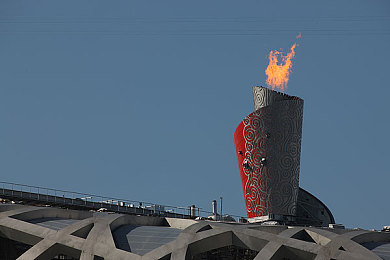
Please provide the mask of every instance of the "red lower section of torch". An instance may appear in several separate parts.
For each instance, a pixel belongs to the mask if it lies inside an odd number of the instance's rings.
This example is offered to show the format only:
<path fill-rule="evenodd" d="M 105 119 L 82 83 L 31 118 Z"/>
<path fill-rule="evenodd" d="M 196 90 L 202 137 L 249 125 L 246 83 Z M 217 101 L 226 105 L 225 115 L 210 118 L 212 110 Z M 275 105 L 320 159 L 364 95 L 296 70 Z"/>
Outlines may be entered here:
<path fill-rule="evenodd" d="M 269 187 L 269 183 L 267 180 L 267 171 L 266 166 L 262 165 L 262 158 L 265 158 L 264 139 L 266 135 L 259 135 L 258 127 L 262 120 L 256 113 L 252 113 L 245 118 L 239 125 L 236 130 L 234 135 L 234 139 L 237 155 L 240 174 L 243 190 L 248 218 L 263 216 L 269 213 L 267 209 L 269 205 L 269 196 L 267 196 Z"/>

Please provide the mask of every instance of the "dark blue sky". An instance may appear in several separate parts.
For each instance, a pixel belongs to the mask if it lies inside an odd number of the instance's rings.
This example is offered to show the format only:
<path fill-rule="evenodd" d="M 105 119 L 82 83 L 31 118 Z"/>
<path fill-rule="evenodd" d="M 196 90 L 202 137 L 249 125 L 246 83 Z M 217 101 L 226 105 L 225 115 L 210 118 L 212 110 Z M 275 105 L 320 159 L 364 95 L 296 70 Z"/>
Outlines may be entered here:
<path fill-rule="evenodd" d="M 295 36 L 301 31 L 287 93 L 305 99 L 300 185 L 324 201 L 333 212 L 337 222 L 349 227 L 378 228 L 390 224 L 390 208 L 386 206 L 389 199 L 390 118 L 389 113 L 390 5 L 387 1 L 271 1 L 161 1 L 4 1 L 0 5 L 0 180 L 180 206 L 195 205 L 211 211 L 211 200 L 224 196 L 224 211 L 238 215 L 246 215 L 233 141 L 234 130 L 243 118 L 253 110 L 251 86 L 264 84 L 268 52 L 275 49 L 288 50 L 296 40 Z"/>

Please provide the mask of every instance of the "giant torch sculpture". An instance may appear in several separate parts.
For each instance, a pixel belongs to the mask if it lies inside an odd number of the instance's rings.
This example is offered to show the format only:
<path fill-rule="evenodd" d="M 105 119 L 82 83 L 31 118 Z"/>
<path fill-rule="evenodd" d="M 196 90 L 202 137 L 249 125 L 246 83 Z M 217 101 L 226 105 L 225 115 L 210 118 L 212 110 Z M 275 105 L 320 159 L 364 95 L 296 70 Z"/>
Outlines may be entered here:
<path fill-rule="evenodd" d="M 295 216 L 296 212 L 299 187 L 299 178 L 303 109 L 303 100 L 298 97 L 291 96 L 262 87 L 254 87 L 253 91 L 255 111 L 247 116 L 239 125 L 235 131 L 234 138 L 248 218 L 276 215 Z"/>

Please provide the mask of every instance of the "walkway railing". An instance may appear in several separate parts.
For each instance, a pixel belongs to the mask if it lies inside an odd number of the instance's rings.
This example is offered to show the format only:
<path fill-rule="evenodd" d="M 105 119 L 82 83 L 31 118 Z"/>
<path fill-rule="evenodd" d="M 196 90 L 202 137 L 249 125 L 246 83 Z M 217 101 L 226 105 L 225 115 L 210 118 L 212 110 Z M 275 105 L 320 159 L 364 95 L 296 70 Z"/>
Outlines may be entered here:
<path fill-rule="evenodd" d="M 212 212 L 202 210 L 201 208 L 182 207 L 163 205 L 148 202 L 122 199 L 115 198 L 97 195 L 70 191 L 61 190 L 21 184 L 6 182 L 0 182 L 0 197 L 15 201 L 31 202 L 44 205 L 64 206 L 71 208 L 77 208 L 90 209 L 100 211 L 109 211 L 127 214 L 154 215 L 177 218 L 193 218 L 198 216 L 203 217 L 207 217 L 212 215 Z M 235 218 L 240 218 L 241 216 L 229 215 Z"/>

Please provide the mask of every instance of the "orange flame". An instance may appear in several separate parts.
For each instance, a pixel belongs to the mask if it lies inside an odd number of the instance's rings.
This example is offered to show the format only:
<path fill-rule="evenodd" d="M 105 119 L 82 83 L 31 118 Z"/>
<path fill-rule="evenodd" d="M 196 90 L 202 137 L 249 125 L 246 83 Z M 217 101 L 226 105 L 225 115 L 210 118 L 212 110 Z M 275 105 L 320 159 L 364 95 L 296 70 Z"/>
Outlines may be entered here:
<path fill-rule="evenodd" d="M 266 84 L 273 89 L 277 89 L 283 91 L 287 89 L 287 85 L 289 78 L 290 71 L 292 66 L 292 59 L 295 55 L 295 51 L 296 43 L 294 43 L 291 48 L 291 52 L 284 56 L 283 53 L 278 51 L 270 51 L 269 56 L 269 63 L 267 68 L 265 72 L 267 76 Z M 277 63 L 279 62 L 278 58 L 280 56 L 281 60 L 280 64 Z"/>

